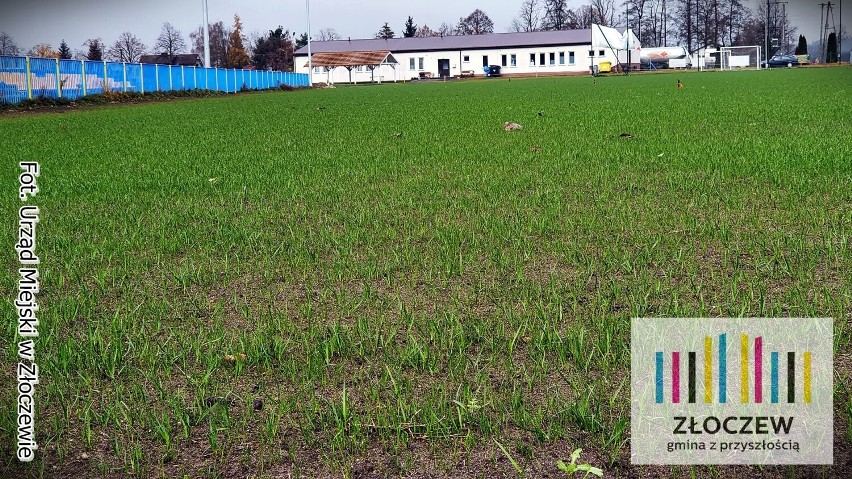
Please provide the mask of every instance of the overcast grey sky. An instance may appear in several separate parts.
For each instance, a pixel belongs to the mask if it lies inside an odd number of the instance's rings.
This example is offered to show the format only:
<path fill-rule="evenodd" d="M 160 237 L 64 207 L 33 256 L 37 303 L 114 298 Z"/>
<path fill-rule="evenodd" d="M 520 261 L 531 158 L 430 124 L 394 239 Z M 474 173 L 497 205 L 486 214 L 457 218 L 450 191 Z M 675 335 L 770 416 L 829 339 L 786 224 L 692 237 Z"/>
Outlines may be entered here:
<path fill-rule="evenodd" d="M 16 0 L 1 0 L 0 5 L 0 30 L 11 35 L 20 48 L 26 50 L 38 43 L 50 43 L 55 49 L 64 37 L 72 50 L 81 49 L 86 38 L 101 37 L 108 46 L 125 30 L 135 34 L 149 47 L 153 45 L 163 22 L 170 22 L 183 32 L 185 37 L 202 23 L 202 0 Z M 334 28 L 342 37 L 369 38 L 387 21 L 399 36 L 409 14 L 419 26 L 426 24 L 434 28 L 443 22 L 453 23 L 476 8 L 481 8 L 492 18 L 497 32 L 507 31 L 513 17 L 517 14 L 522 0 L 465 0 L 395 1 L 363 0 L 350 1 L 332 0 L 311 0 L 311 28 L 313 32 L 326 27 Z M 305 0 L 208 0 L 210 21 L 222 20 L 231 25 L 233 13 L 240 13 L 247 34 L 275 29 L 280 23 L 285 29 L 299 33 L 307 31 Z M 820 4 L 828 0 L 789 0 L 788 14 L 793 22 L 811 43 L 819 39 Z M 852 0 L 847 0 L 843 13 L 843 25 L 852 24 Z M 588 0 L 568 0 L 572 8 L 585 4 Z M 746 4 L 753 7 L 759 0 L 742 0 Z M 839 23 L 839 10 L 835 14 Z"/>

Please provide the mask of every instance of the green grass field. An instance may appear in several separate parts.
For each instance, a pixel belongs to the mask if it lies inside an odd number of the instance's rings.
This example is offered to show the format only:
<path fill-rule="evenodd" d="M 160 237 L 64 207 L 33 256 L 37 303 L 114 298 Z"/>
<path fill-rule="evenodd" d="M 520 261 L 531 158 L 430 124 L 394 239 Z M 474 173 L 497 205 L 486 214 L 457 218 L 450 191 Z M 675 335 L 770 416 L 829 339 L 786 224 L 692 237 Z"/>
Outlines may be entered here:
<path fill-rule="evenodd" d="M 0 117 L 5 242 L 2 281 L 4 347 L 0 356 L 0 477 L 517 477 L 499 442 L 528 477 L 557 477 L 557 461 L 583 447 L 580 461 L 602 468 L 607 477 L 840 477 L 852 468 L 852 176 L 852 68 L 825 68 L 748 72 L 552 78 L 407 84 L 273 93 Z M 630 467 L 629 321 L 634 316 L 829 316 L 835 319 L 835 467 Z M 28 466 L 15 461 L 15 324 L 17 161 L 40 160 L 38 252 L 42 258 L 37 431 L 41 455 Z M 520 122 L 523 131 L 503 132 L 504 121 Z"/>

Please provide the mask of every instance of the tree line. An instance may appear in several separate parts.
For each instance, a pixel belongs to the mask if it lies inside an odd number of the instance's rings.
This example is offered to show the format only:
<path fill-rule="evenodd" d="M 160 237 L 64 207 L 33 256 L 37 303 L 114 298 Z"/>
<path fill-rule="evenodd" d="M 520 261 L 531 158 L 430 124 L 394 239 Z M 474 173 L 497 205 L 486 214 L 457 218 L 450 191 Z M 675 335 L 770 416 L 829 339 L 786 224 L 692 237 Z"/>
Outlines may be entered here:
<path fill-rule="evenodd" d="M 593 0 L 571 9 L 568 0 L 522 0 L 518 12 L 507 30 L 511 32 L 527 32 L 592 28 L 593 23 L 613 27 L 626 25 L 634 31 L 643 46 L 648 47 L 682 45 L 693 51 L 701 48 L 742 45 L 763 45 L 767 20 L 772 37 L 778 39 L 769 46 L 772 50 L 792 51 L 796 44 L 796 28 L 787 17 L 771 10 L 768 15 L 765 3 L 752 9 L 744 5 L 745 0 Z M 494 33 L 494 23 L 483 10 L 477 9 L 453 24 L 445 22 L 435 29 L 425 25 L 418 27 L 410 15 L 404 25 L 402 37 L 421 37 Z M 394 38 L 396 34 L 387 22 L 375 34 L 375 38 Z M 321 40 L 334 40 L 340 37 L 332 36 Z"/>
<path fill-rule="evenodd" d="M 23 54 L 34 57 L 100 61 L 104 60 L 134 63 L 139 61 L 142 55 L 150 54 L 171 56 L 190 52 L 203 58 L 204 50 L 202 25 L 189 34 L 189 44 L 180 30 L 167 22 L 162 25 L 160 34 L 151 48 L 131 32 L 124 32 L 112 43 L 108 45 L 99 37 L 87 39 L 78 50 L 72 50 L 63 38 L 57 49 L 48 43 L 40 43 L 25 51 L 18 47 L 11 36 L 4 32 L 0 32 L 0 55 L 14 56 Z M 264 34 L 258 33 L 246 36 L 240 16 L 235 14 L 231 26 L 219 21 L 208 25 L 211 66 L 225 68 L 238 68 L 253 67 L 257 69 L 292 70 L 294 51 L 307 43 L 307 33 L 297 38 L 280 26 Z"/>
<path fill-rule="evenodd" d="M 494 33 L 494 23 L 486 13 L 480 9 L 476 9 L 468 15 L 461 18 L 454 24 L 444 22 L 434 29 L 427 25 L 419 26 L 415 24 L 412 17 L 409 15 L 402 29 L 402 37 L 429 37 L 459 35 L 472 35 Z M 380 38 L 387 39 L 396 37 L 395 33 L 386 21 L 375 35 L 375 38 Z"/>
<path fill-rule="evenodd" d="M 633 30 L 644 47 L 683 45 L 690 51 L 706 47 L 745 45 L 763 45 L 765 28 L 769 16 L 769 28 L 773 37 L 778 37 L 775 48 L 784 51 L 792 51 L 797 28 L 783 15 L 767 15 L 766 5 L 762 4 L 753 9 L 746 7 L 742 0 L 595 0 L 574 9 L 568 8 L 568 0 L 523 0 L 518 14 L 513 21 L 510 30 L 516 32 L 591 28 L 592 23 L 607 26 L 627 26 Z"/>
<path fill-rule="evenodd" d="M 518 13 L 507 30 L 513 32 L 526 32 L 591 28 L 594 23 L 609 26 L 628 26 L 636 33 L 643 47 L 683 45 L 690 51 L 708 47 L 764 44 L 764 33 L 767 27 L 777 41 L 770 45 L 770 51 L 801 51 L 803 47 L 796 45 L 796 28 L 787 17 L 769 12 L 763 3 L 752 9 L 743 4 L 744 0 L 594 0 L 575 8 L 569 8 L 567 0 L 522 0 Z M 246 36 L 239 16 L 234 14 L 233 25 L 218 21 L 209 25 L 211 67 L 242 68 L 250 65 L 258 69 L 293 70 L 293 52 L 307 44 L 307 33 L 297 36 L 280 26 L 264 34 L 256 33 Z M 31 56 L 136 62 L 147 52 L 170 55 L 189 52 L 203 56 L 203 31 L 201 26 L 189 34 L 189 45 L 181 32 L 169 23 L 165 23 L 151 50 L 131 32 L 124 32 L 109 47 L 99 38 L 92 38 L 83 43 L 83 49 L 73 52 L 63 39 L 57 50 L 47 43 L 38 44 L 25 53 Z M 494 22 L 482 9 L 476 9 L 453 23 L 444 22 L 435 28 L 426 25 L 418 26 L 409 15 L 401 30 L 401 37 L 420 37 L 485 34 L 494 32 Z M 17 55 L 22 53 L 9 35 L 0 32 L 0 55 Z M 334 28 L 322 28 L 311 38 L 316 41 L 341 40 L 341 36 Z M 396 33 L 387 21 L 377 31 L 375 38 L 396 38 Z M 836 46 L 827 60 L 837 62 Z M 837 45 L 836 37 L 828 41 Z"/>

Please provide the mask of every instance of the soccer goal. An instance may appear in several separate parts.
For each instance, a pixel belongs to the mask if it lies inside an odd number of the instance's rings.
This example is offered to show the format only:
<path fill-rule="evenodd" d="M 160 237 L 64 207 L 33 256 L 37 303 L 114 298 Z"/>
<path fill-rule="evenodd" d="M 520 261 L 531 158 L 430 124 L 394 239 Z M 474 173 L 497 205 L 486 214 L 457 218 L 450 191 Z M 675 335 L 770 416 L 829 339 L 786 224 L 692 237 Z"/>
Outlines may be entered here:
<path fill-rule="evenodd" d="M 719 68 L 723 71 L 754 69 L 760 69 L 761 61 L 761 46 L 729 46 L 727 47 L 721 47 L 719 51 Z"/>

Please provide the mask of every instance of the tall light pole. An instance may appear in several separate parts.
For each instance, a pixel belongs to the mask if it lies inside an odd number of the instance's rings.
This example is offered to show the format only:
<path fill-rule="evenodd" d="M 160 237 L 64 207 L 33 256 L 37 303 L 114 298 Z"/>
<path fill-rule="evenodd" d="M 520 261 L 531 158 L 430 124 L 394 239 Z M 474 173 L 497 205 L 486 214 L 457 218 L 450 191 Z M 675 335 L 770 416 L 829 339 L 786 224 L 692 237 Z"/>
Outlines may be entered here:
<path fill-rule="evenodd" d="M 765 33 L 764 44 L 766 50 L 765 53 L 765 60 L 768 66 L 770 47 L 770 35 L 769 30 L 770 8 L 770 0 L 767 0 L 766 5 Z"/>
<path fill-rule="evenodd" d="M 209 28 L 208 11 L 207 0 L 202 0 L 203 6 L 203 30 L 204 52 L 204 64 L 205 68 L 210 68 L 210 58 L 209 35 Z"/>
<path fill-rule="evenodd" d="M 306 0 L 307 20 L 307 30 L 308 28 L 307 37 L 308 68 L 309 68 L 308 74 L 309 82 L 309 86 L 313 86 L 312 75 L 313 70 L 312 65 L 311 42 L 310 9 L 310 0 Z"/>

